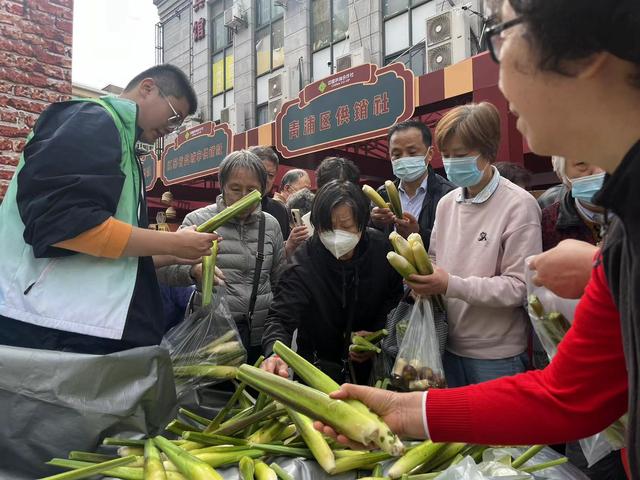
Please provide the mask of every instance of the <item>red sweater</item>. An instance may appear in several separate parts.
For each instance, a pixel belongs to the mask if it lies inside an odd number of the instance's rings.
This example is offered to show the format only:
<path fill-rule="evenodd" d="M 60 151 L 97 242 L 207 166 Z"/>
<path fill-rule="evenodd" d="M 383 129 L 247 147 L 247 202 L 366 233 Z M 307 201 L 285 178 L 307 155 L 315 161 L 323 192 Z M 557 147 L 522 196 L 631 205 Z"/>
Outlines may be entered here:
<path fill-rule="evenodd" d="M 432 440 L 440 442 L 456 441 L 469 443 L 525 445 L 530 444 L 556 444 L 587 437 L 604 429 L 627 411 L 628 382 L 618 313 L 608 288 L 601 262 L 597 262 L 586 290 L 576 310 L 573 325 L 559 346 L 557 354 L 547 368 L 466 387 L 429 391 L 426 403 L 428 428 Z"/>

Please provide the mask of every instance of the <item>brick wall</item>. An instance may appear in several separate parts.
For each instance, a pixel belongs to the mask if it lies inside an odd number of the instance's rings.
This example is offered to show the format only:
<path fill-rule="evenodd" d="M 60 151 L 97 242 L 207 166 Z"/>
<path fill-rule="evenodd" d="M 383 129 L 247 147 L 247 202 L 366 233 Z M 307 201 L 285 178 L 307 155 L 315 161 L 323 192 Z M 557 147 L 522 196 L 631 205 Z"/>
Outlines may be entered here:
<path fill-rule="evenodd" d="M 26 137 L 35 123 L 39 114 L 49 103 L 69 99 L 71 92 L 71 68 L 73 0 L 0 0 L 0 200 L 4 196 L 8 183 L 14 172 Z"/>

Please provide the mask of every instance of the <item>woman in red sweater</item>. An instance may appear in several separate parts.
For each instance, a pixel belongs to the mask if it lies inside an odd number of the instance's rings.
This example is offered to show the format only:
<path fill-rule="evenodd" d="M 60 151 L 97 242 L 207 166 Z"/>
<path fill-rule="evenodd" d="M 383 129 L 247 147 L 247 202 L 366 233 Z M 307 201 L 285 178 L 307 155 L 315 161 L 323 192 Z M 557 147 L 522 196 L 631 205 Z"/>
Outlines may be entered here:
<path fill-rule="evenodd" d="M 632 478 L 640 479 L 639 455 L 640 445 L 640 267 L 640 127 L 640 47 L 637 33 L 640 28 L 640 2 L 634 0 L 607 2 L 600 0 L 555 0 L 551 2 L 528 0 L 503 0 L 502 22 L 489 30 L 488 39 L 494 59 L 500 63 L 500 87 L 518 118 L 517 125 L 535 153 L 578 158 L 602 168 L 609 174 L 596 202 L 616 213 L 593 267 L 589 268 L 596 247 L 568 240 L 534 260 L 538 281 L 562 297 L 581 298 L 571 327 L 549 368 L 460 388 L 403 394 L 347 385 L 332 395 L 336 398 L 357 397 L 383 416 L 393 430 L 410 437 L 430 437 L 435 441 L 458 441 L 489 444 L 538 444 L 570 441 L 596 434 L 629 410 L 628 449 Z M 421 276 L 413 276 L 412 283 L 420 283 Z M 317 425 L 328 433 L 333 433 L 328 427 Z"/>

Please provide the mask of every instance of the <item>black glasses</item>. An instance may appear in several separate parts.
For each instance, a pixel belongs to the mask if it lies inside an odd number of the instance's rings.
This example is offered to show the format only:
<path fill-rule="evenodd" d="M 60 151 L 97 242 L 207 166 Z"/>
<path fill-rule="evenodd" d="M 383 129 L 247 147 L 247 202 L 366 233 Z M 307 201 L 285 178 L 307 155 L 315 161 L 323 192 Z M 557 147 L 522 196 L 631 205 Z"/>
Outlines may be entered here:
<path fill-rule="evenodd" d="M 158 86 L 158 90 L 160 94 L 165 100 L 168 104 L 172 111 L 174 115 L 168 118 L 167 123 L 168 128 L 173 131 L 180 127 L 183 122 L 183 118 L 176 110 L 168 99 L 160 89 Z"/>
<path fill-rule="evenodd" d="M 503 40 L 501 33 L 506 30 L 523 22 L 523 18 L 514 18 L 514 19 L 501 23 L 487 29 L 485 33 L 486 35 L 488 48 L 492 58 L 496 63 L 500 63 L 500 57 Z"/>

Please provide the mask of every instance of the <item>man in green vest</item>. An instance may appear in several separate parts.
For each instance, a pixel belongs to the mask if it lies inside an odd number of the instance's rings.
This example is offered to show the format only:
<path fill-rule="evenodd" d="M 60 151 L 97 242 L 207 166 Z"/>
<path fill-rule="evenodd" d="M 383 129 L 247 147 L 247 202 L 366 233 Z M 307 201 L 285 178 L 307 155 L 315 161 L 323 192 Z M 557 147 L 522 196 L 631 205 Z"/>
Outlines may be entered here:
<path fill-rule="evenodd" d="M 142 346 L 159 344 L 165 331 L 155 267 L 189 259 L 195 260 L 206 254 L 217 236 L 184 229 L 174 233 L 149 230 L 143 176 L 134 149 L 136 141 L 151 143 L 177 128 L 197 107 L 196 95 L 185 74 L 173 65 L 159 65 L 142 72 L 129 83 L 120 97 L 76 100 L 52 104 L 41 114 L 27 143 L 0 210 L 0 345 L 95 354 L 105 354 Z"/>

